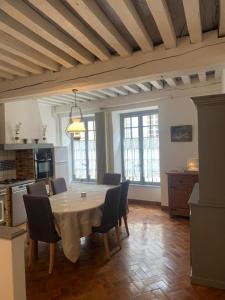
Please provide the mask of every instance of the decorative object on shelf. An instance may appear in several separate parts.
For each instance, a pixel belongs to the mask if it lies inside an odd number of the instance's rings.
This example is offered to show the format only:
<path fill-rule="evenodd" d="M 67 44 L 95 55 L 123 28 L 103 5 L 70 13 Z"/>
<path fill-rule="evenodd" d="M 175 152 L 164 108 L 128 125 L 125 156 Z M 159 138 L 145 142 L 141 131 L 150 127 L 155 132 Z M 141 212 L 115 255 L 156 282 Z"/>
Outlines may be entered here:
<path fill-rule="evenodd" d="M 192 125 L 184 125 L 180 126 L 171 126 L 171 142 L 191 142 L 192 140 Z"/>
<path fill-rule="evenodd" d="M 43 125 L 42 130 L 42 138 L 45 143 L 46 141 L 46 135 L 47 129 L 47 125 Z"/>
<path fill-rule="evenodd" d="M 76 140 L 80 140 L 81 136 L 81 132 L 85 132 L 85 126 L 83 120 L 83 115 L 81 109 L 81 108 L 77 103 L 76 95 L 77 91 L 76 89 L 73 89 L 74 97 L 74 105 L 71 106 L 71 108 L 69 116 L 69 124 L 67 125 L 66 132 L 72 135 L 75 141 Z M 75 112 L 77 110 L 79 114 L 79 116 L 74 118 L 73 115 L 73 108 Z"/>
<path fill-rule="evenodd" d="M 35 144 L 38 144 L 39 140 L 37 137 L 36 139 L 34 139 Z"/>
<path fill-rule="evenodd" d="M 23 143 L 23 144 L 27 144 L 28 140 L 29 139 L 26 138 L 22 139 Z"/>
<path fill-rule="evenodd" d="M 199 160 L 196 158 L 191 158 L 193 159 L 188 159 L 187 164 L 187 170 L 190 171 L 199 171 Z"/>
<path fill-rule="evenodd" d="M 20 131 L 22 124 L 21 122 L 20 122 L 16 124 L 15 129 L 15 135 L 14 139 L 16 143 L 18 143 L 20 138 Z"/>

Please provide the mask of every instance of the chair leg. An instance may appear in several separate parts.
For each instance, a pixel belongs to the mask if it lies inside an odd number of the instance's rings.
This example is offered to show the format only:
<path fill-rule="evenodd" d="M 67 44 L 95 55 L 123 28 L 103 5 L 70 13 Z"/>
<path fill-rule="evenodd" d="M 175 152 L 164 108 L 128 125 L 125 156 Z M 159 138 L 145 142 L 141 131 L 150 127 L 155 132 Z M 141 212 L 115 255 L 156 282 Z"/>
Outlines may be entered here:
<path fill-rule="evenodd" d="M 53 269 L 55 254 L 55 248 L 56 244 L 54 243 L 50 243 L 49 248 L 50 253 L 49 262 L 49 274 L 51 274 Z"/>
<path fill-rule="evenodd" d="M 119 227 L 117 224 L 115 227 L 116 236 L 118 245 L 120 248 L 121 249 L 120 235 Z"/>
<path fill-rule="evenodd" d="M 124 215 L 123 218 L 125 226 L 126 231 L 128 236 L 130 235 L 128 227 L 127 219 L 127 215 Z"/>
<path fill-rule="evenodd" d="M 107 233 L 103 233 L 104 246 L 105 248 L 106 257 L 109 261 L 110 257 L 110 254 L 108 241 L 108 237 Z"/>
<path fill-rule="evenodd" d="M 29 242 L 29 252 L 28 263 L 28 267 L 30 268 L 32 264 L 33 260 L 34 252 L 34 239 L 33 241 L 30 237 Z"/>

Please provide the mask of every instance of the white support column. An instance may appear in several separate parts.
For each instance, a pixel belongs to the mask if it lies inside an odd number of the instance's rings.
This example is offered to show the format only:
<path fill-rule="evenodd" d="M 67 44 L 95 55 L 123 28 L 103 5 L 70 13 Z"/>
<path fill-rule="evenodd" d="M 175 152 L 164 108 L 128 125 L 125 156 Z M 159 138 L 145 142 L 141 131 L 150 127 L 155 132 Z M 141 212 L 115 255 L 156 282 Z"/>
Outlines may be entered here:
<path fill-rule="evenodd" d="M 2 226 L 0 228 L 0 265 L 1 272 L 0 273 L 0 299 L 15 300 L 26 300 L 25 270 L 24 253 L 25 231 L 21 229 L 14 228 Z"/>

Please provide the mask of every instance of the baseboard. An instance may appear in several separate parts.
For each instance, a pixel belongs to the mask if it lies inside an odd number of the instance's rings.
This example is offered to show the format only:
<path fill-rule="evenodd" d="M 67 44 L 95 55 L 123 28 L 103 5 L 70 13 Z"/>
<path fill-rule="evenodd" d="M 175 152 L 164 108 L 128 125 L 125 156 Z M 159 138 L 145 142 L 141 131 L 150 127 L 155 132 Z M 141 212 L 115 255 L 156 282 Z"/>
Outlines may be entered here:
<path fill-rule="evenodd" d="M 169 207 L 164 205 L 161 205 L 161 209 L 164 211 L 168 211 L 167 212 L 169 211 Z"/>
<path fill-rule="evenodd" d="M 213 280 L 192 275 L 191 278 L 191 283 L 205 286 L 217 288 L 221 289 L 225 289 L 225 281 L 223 281 Z"/>
<path fill-rule="evenodd" d="M 161 206 L 161 203 L 156 201 L 139 200 L 136 199 L 128 199 L 129 204 L 130 203 L 137 204 L 146 205 L 157 206 Z"/>

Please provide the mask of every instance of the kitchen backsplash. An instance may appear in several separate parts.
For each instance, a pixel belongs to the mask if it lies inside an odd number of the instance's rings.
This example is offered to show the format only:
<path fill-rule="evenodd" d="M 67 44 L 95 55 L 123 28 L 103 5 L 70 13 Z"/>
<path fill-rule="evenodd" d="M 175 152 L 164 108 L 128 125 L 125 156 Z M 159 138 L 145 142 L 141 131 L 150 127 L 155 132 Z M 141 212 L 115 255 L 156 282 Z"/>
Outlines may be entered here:
<path fill-rule="evenodd" d="M 15 178 L 16 178 L 16 156 L 15 151 L 0 151 L 0 180 Z"/>

